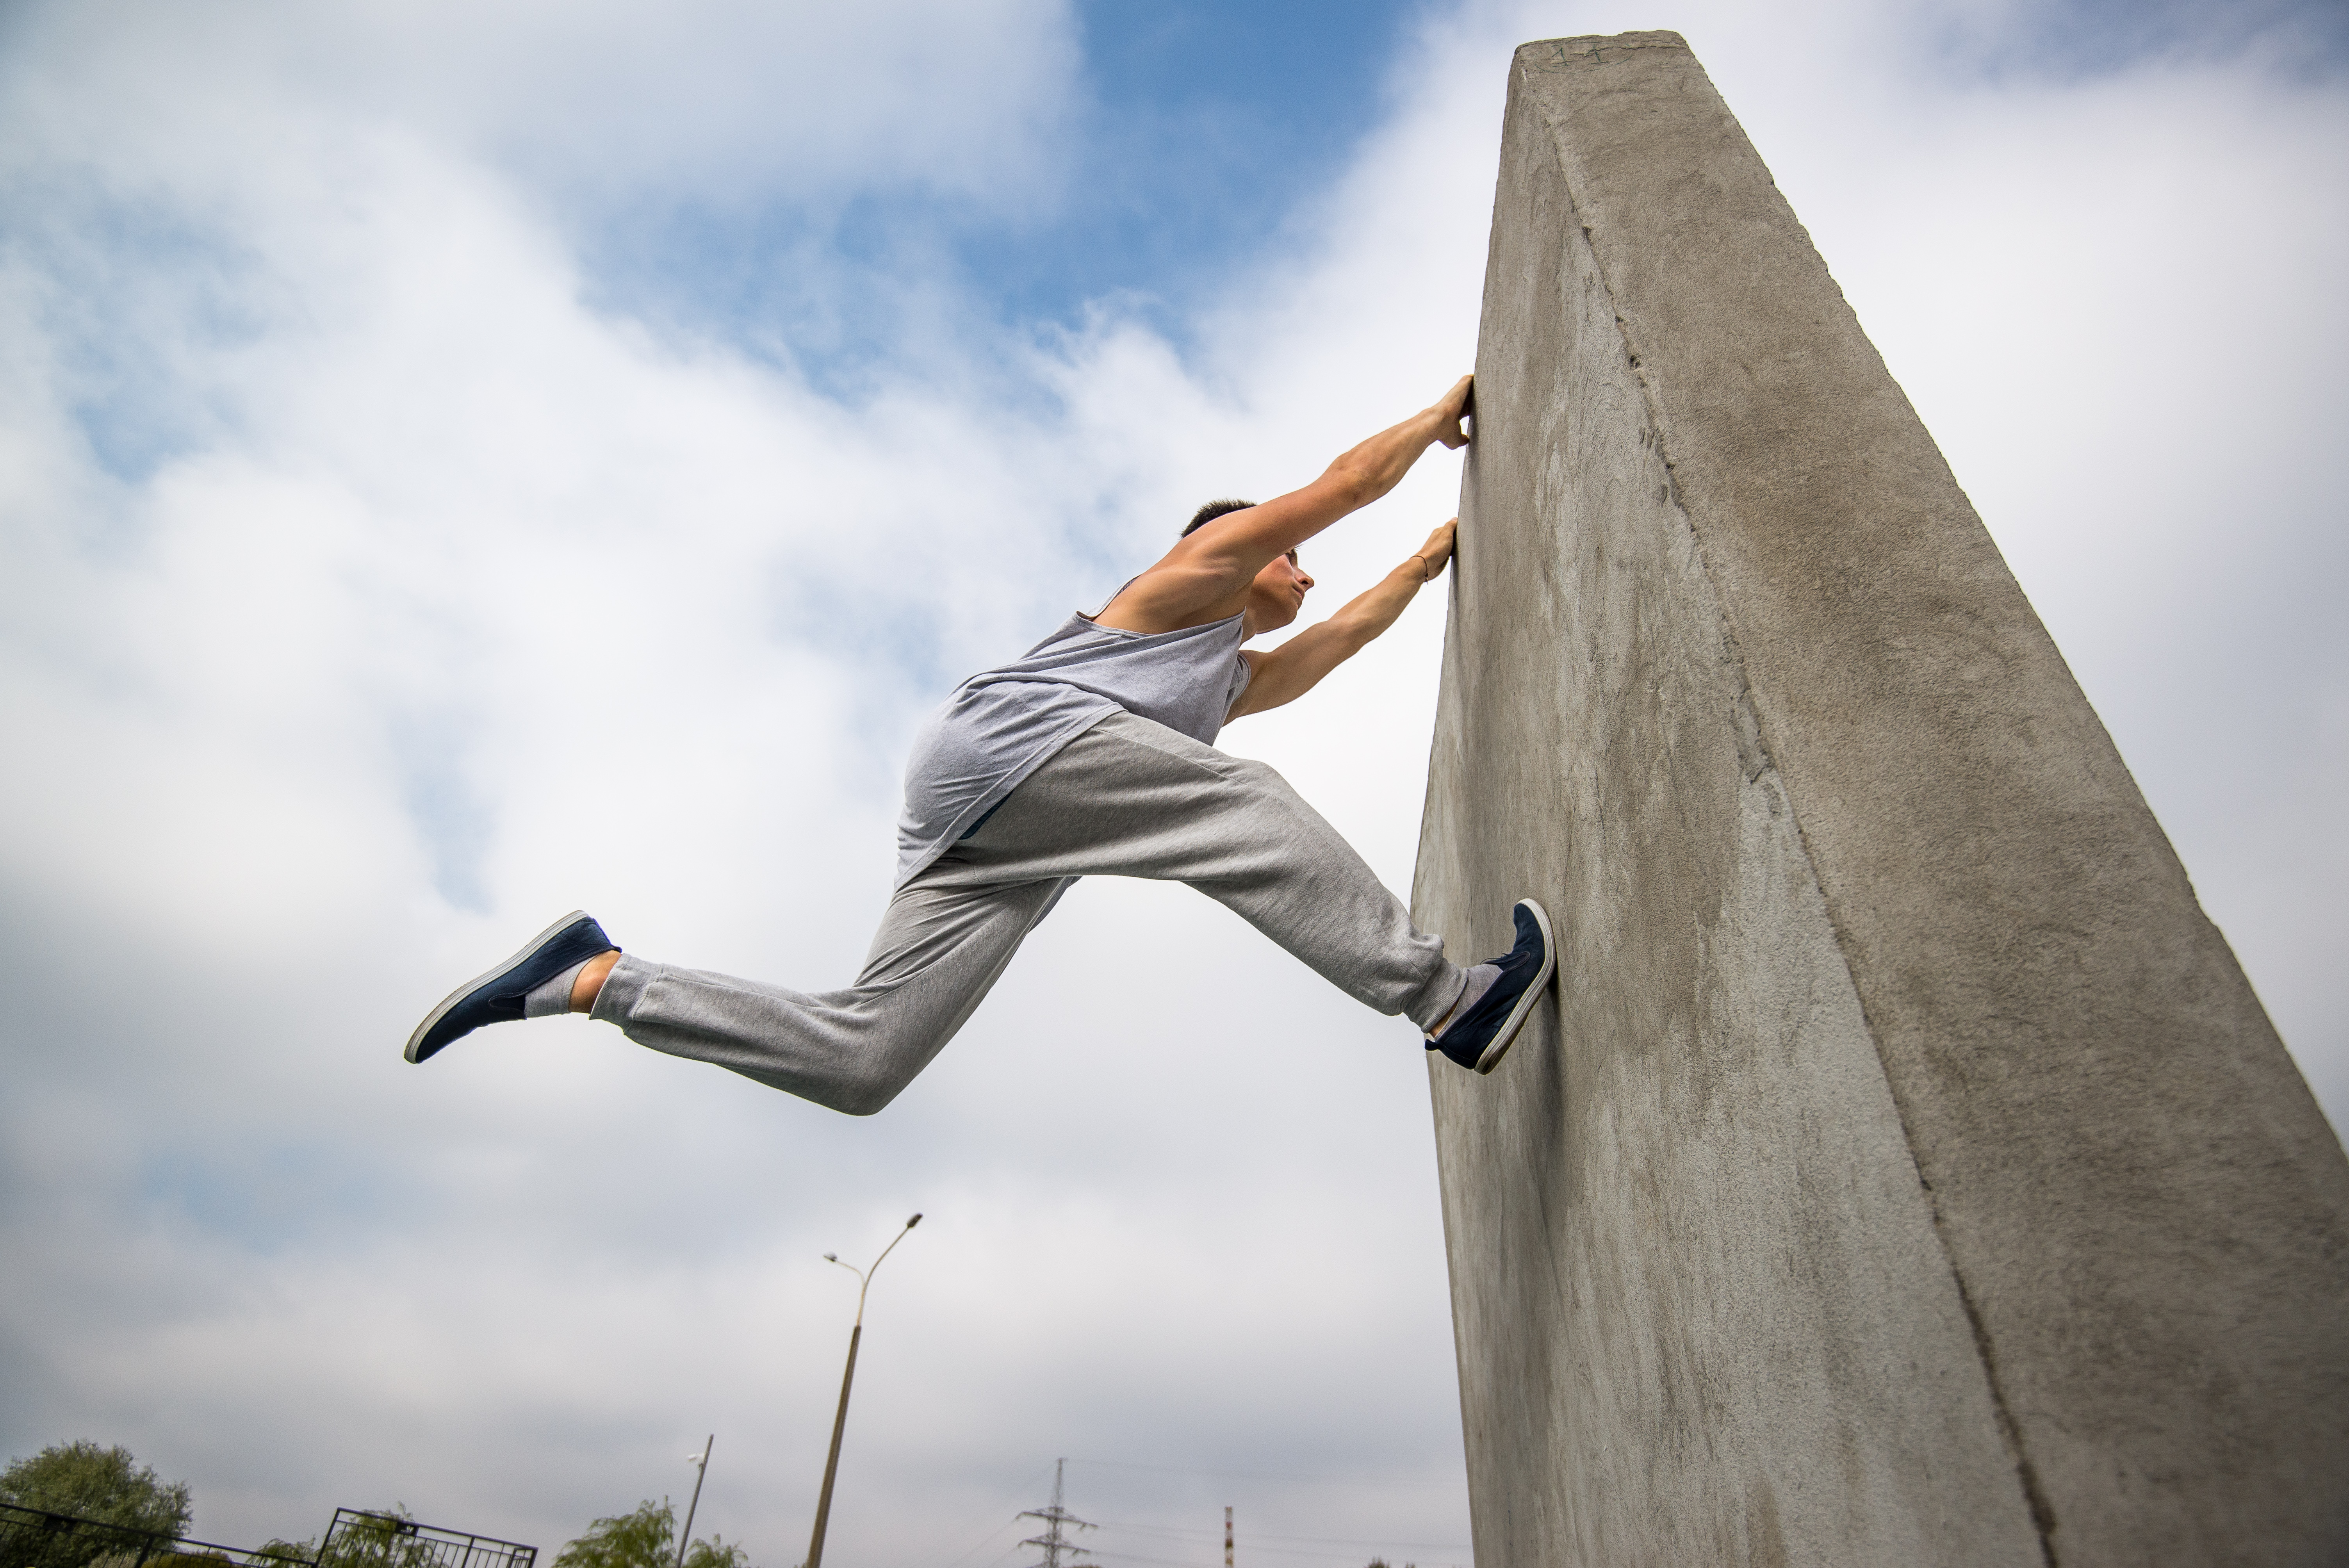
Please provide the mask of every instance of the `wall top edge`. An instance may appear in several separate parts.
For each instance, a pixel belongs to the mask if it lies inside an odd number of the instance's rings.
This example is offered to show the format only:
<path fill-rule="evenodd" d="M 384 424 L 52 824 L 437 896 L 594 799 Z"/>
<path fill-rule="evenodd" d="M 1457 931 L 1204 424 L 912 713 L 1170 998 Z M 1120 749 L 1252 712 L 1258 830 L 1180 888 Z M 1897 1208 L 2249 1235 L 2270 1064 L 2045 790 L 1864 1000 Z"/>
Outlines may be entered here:
<path fill-rule="evenodd" d="M 1603 63 L 1630 50 L 1663 49 L 1692 53 L 1684 37 L 1674 30 L 1630 31 L 1615 35 L 1595 35 L 1529 41 L 1519 46 L 1514 53 L 1517 61 L 1539 65 L 1566 65 L 1595 60 Z"/>

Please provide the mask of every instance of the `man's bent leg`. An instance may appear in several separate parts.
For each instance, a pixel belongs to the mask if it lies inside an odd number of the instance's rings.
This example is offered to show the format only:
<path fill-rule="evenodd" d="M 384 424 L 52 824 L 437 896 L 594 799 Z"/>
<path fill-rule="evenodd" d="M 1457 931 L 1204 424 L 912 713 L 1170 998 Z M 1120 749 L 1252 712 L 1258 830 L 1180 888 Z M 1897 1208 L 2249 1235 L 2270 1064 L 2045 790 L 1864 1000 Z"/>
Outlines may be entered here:
<path fill-rule="evenodd" d="M 1120 713 L 1092 727 L 1021 784 L 982 829 L 934 868 L 947 881 L 1112 874 L 1185 882 L 1225 903 L 1340 988 L 1382 1013 L 1402 1013 L 1428 1032 L 1454 1007 L 1464 984 L 1464 972 L 1446 960 L 1440 939 L 1417 931 L 1404 907 L 1340 834 L 1268 765 L 1235 758 L 1148 720 Z"/>
<path fill-rule="evenodd" d="M 1056 881 L 940 885 L 926 873 L 894 896 L 854 986 L 815 995 L 720 975 L 663 965 L 625 953 L 612 967 L 595 1003 L 591 1016 L 615 1024 L 637 1043 L 674 1055 L 712 1063 L 848 1114 L 871 1114 L 888 1103 L 944 1047 L 984 998 L 1025 936 L 1055 903 L 1063 884 Z"/>

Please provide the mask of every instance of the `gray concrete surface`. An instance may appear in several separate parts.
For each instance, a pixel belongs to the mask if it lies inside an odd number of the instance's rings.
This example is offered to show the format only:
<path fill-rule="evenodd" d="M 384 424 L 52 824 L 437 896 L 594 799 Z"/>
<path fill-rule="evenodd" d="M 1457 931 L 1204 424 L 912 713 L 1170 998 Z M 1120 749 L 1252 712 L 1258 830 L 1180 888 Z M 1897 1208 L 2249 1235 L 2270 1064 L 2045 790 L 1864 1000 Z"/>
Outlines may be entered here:
<path fill-rule="evenodd" d="M 2349 1554 L 2349 1164 L 2103 729 L 1950 471 L 1741 129 L 1677 35 L 1651 33 L 1528 44 L 1514 60 L 1477 364 L 1476 410 L 1414 908 L 1464 957 L 1505 945 L 1513 898 L 1541 896 L 1561 925 L 1559 996 L 1490 1078 L 1431 1060 L 1478 1564 L 2343 1563 Z"/>

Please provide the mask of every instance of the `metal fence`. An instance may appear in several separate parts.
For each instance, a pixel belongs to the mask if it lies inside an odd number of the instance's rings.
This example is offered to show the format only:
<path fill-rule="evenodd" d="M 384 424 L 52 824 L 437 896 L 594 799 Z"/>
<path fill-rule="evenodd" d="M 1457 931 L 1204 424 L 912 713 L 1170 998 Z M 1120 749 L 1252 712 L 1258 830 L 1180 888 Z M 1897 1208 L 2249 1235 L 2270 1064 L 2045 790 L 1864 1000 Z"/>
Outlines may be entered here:
<path fill-rule="evenodd" d="M 534 1568 L 536 1547 L 428 1525 L 390 1514 L 338 1508 L 318 1553 L 318 1568 Z"/>
<path fill-rule="evenodd" d="M 116 1525 L 0 1502 L 0 1568 L 142 1568 L 167 1559 L 183 1560 L 178 1568 L 196 1568 L 191 1558 L 217 1568 L 314 1568 L 307 1558 L 288 1548 L 251 1551 Z"/>
<path fill-rule="evenodd" d="M 535 1568 L 535 1547 L 424 1524 L 389 1513 L 338 1508 L 319 1546 L 280 1542 L 249 1551 L 0 1502 L 0 1568 Z"/>

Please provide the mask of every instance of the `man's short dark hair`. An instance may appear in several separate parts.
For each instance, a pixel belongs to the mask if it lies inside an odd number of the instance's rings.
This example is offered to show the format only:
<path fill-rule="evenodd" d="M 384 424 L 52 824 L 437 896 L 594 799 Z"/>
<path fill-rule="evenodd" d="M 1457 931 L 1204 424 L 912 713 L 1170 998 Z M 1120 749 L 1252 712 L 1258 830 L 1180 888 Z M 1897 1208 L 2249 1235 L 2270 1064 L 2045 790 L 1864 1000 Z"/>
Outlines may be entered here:
<path fill-rule="evenodd" d="M 1181 537 L 1186 537 L 1208 522 L 1233 512 L 1250 509 L 1257 503 L 1243 500 L 1226 498 L 1209 501 L 1201 506 L 1182 531 Z"/>

